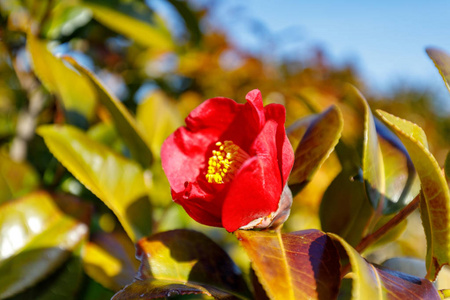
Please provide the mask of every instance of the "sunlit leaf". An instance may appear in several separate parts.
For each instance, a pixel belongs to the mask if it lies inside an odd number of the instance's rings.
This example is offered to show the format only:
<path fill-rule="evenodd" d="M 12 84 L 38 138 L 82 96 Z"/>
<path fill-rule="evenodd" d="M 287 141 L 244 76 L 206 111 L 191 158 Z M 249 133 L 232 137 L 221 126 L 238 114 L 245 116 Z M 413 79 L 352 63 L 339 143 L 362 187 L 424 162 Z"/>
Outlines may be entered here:
<path fill-rule="evenodd" d="M 416 173 L 412 162 L 406 150 L 401 142 L 395 134 L 389 130 L 386 126 L 379 121 L 377 121 L 376 126 L 378 134 L 378 140 L 383 157 L 385 188 L 385 204 L 383 208 L 383 214 L 386 215 L 394 213 L 404 207 L 416 197 L 420 190 L 420 181 Z"/>
<path fill-rule="evenodd" d="M 131 239 L 135 241 L 151 232 L 151 209 L 147 194 L 147 185 L 142 168 L 135 162 L 117 154 L 105 146 L 91 139 L 81 131 L 71 126 L 48 125 L 39 127 L 38 132 L 43 138 L 46 144 L 54 156 L 82 183 L 107 205 L 115 214 Z"/>
<path fill-rule="evenodd" d="M 294 194 L 300 191 L 311 179 L 314 174 L 328 157 L 333 150 L 339 139 L 343 128 L 343 121 L 341 113 L 337 106 L 333 106 L 322 113 L 316 116 L 309 122 L 305 124 L 304 123 L 291 126 L 290 131 L 297 130 L 305 125 L 307 126 L 307 129 L 299 129 L 306 130 L 295 152 L 295 160 L 289 181 L 289 185 Z"/>
<path fill-rule="evenodd" d="M 431 282 L 426 279 L 419 278 L 414 276 L 377 267 L 369 263 L 353 248 L 343 239 L 337 235 L 331 233 L 328 235 L 338 242 L 344 249 L 349 259 L 353 274 L 351 278 L 353 279 L 351 295 L 352 293 L 352 299 L 358 300 L 373 299 L 440 299 L 436 289 L 433 286 Z"/>
<path fill-rule="evenodd" d="M 49 276 L 47 277 L 37 285 L 32 287 L 21 293 L 7 299 L 11 300 L 20 300 L 25 299 L 42 300 L 65 299 L 65 300 L 78 299 L 78 292 L 81 286 L 81 282 L 83 277 L 83 273 L 81 259 L 81 254 L 83 249 L 84 243 L 81 243 L 73 252 L 71 256 L 66 263 L 65 263 Z"/>
<path fill-rule="evenodd" d="M 87 244 L 83 259 L 84 269 L 88 275 L 104 286 L 114 291 L 118 291 L 126 285 L 132 282 L 139 266 L 139 262 L 135 259 L 135 250 L 134 245 L 125 235 L 118 232 L 113 234 L 102 233 L 94 235 L 89 243 Z"/>
<path fill-rule="evenodd" d="M 113 299 L 127 299 L 142 298 L 149 299 L 188 294 L 203 294 L 213 296 L 218 299 L 222 299 L 232 296 L 237 296 L 243 298 L 249 298 L 249 291 L 237 267 L 228 256 L 218 245 L 202 234 L 194 231 L 184 230 L 175 230 L 157 234 L 140 240 L 137 245 L 137 257 L 141 262 L 141 266 L 135 281 L 116 294 Z"/>
<path fill-rule="evenodd" d="M 0 204 L 4 202 L 24 195 L 36 189 L 39 184 L 39 177 L 35 170 L 26 162 L 14 162 L 4 151 L 0 151 Z"/>
<path fill-rule="evenodd" d="M 448 181 L 450 181 L 450 151 L 447 155 L 444 166 L 445 173 Z"/>
<path fill-rule="evenodd" d="M 159 158 L 161 146 L 165 139 L 179 127 L 183 125 L 183 121 L 179 113 L 176 108 L 162 92 L 153 92 L 137 107 L 136 116 L 137 123 L 141 125 L 143 133 L 148 145 L 150 145 L 153 154 Z"/>
<path fill-rule="evenodd" d="M 109 92 L 95 75 L 79 64 L 73 59 L 69 57 L 65 57 L 64 59 L 69 62 L 80 72 L 85 76 L 95 88 L 98 94 L 98 98 L 101 104 L 105 106 L 111 115 L 117 128 L 117 130 L 129 148 L 132 156 L 145 168 L 151 165 L 152 161 L 152 154 L 148 145 L 146 144 L 142 134 L 136 124 L 136 121 L 126 108 L 113 94 Z"/>
<path fill-rule="evenodd" d="M 69 36 L 76 30 L 88 23 L 92 19 L 92 14 L 89 9 L 83 7 L 70 5 L 68 1 L 63 1 L 58 3 L 57 3 L 51 12 L 51 18 L 45 20 L 42 26 L 41 34 L 50 39 L 56 39 L 61 36 Z"/>
<path fill-rule="evenodd" d="M 9 297 L 26 289 L 49 275 L 62 265 L 70 255 L 71 251 L 83 240 L 87 237 L 90 211 L 89 206 L 81 203 L 75 198 L 66 196 L 54 195 L 42 191 L 33 193 L 21 198 L 0 205 L 0 283 L 0 298 Z"/>
<path fill-rule="evenodd" d="M 421 213 L 423 224 L 427 238 L 427 255 L 426 259 L 427 267 L 427 278 L 434 280 L 441 267 L 445 264 L 449 264 L 450 260 L 450 194 L 448 186 L 437 162 L 428 149 L 425 133 L 420 127 L 408 121 L 399 118 L 385 112 L 379 110 L 378 113 L 382 119 L 400 138 L 408 151 L 421 182 L 422 192 L 423 196 L 420 203 Z"/>
<path fill-rule="evenodd" d="M 427 48 L 426 51 L 428 55 L 433 61 L 438 70 L 442 77 L 448 90 L 450 91 L 450 56 L 445 52 L 439 49 L 433 48 Z"/>
<path fill-rule="evenodd" d="M 60 59 L 55 57 L 48 49 L 45 41 L 39 39 L 30 33 L 27 36 L 27 48 L 31 56 L 33 66 L 35 73 L 49 91 L 57 95 L 62 102 L 66 114 L 65 115 L 69 123 L 83 127 L 87 127 L 89 122 L 94 118 L 94 110 L 96 103 L 96 96 L 92 84 L 83 76 L 77 72 Z"/>
<path fill-rule="evenodd" d="M 363 146 L 362 169 L 362 174 L 366 187 L 366 192 L 371 203 L 375 210 L 381 215 L 384 205 L 385 184 L 384 171 L 384 166 L 382 154 L 378 140 L 378 137 L 373 116 L 369 106 L 367 102 L 360 92 L 355 87 L 350 87 L 356 99 L 360 102 L 359 105 L 363 107 L 364 117 L 364 139 Z"/>
<path fill-rule="evenodd" d="M 100 5 L 90 2 L 84 2 L 82 5 L 92 10 L 95 19 L 99 22 L 113 30 L 130 38 L 143 46 L 152 47 L 162 51 L 166 51 L 174 49 L 174 44 L 170 34 L 160 21 L 156 24 L 151 24 L 132 17 L 119 11 L 106 6 Z"/>
<path fill-rule="evenodd" d="M 319 230 L 308 230 L 284 234 L 277 232 L 247 231 L 237 231 L 235 234 L 246 251 L 252 263 L 253 268 L 260 282 L 271 299 L 334 299 L 337 295 L 340 283 L 339 260 L 338 252 L 330 238 Z"/>

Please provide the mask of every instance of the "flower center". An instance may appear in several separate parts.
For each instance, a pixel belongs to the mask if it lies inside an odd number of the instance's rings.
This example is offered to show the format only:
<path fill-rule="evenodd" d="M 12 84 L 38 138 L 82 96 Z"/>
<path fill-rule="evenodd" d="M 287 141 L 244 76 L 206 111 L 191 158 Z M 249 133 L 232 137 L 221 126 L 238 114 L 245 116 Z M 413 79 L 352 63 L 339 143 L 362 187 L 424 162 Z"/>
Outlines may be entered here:
<path fill-rule="evenodd" d="M 222 142 L 218 142 L 214 145 L 218 146 L 219 150 L 213 150 L 212 153 L 213 155 L 209 158 L 208 165 L 208 171 L 206 177 L 209 183 L 223 184 L 230 181 L 234 178 L 234 175 L 241 166 L 250 156 L 243 150 L 238 146 L 231 141 L 226 141 Z"/>

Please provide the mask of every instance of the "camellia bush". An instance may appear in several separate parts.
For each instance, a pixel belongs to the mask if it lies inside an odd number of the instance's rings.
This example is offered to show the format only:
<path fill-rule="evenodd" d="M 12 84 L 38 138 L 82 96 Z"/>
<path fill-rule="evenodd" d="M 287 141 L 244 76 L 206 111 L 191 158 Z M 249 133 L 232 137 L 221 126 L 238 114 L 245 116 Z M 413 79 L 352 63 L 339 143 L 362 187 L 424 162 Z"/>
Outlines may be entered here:
<path fill-rule="evenodd" d="M 0 56 L 0 121 L 0 299 L 145 299 L 164 298 L 187 299 L 442 299 L 450 296 L 450 283 L 447 267 L 450 261 L 450 156 L 434 142 L 429 144 L 425 131 L 415 123 L 395 115 L 395 111 L 373 110 L 361 92 L 362 85 L 349 70 L 327 69 L 320 60 L 312 67 L 287 71 L 287 65 L 276 66 L 234 49 L 217 29 L 209 29 L 208 8 L 193 8 L 181 1 L 169 0 L 165 3 L 179 23 L 179 32 L 173 33 L 158 14 L 141 1 L 1 1 Z M 449 88 L 450 80 L 450 55 L 431 47 L 426 50 Z M 437 160 L 430 149 L 440 153 Z"/>

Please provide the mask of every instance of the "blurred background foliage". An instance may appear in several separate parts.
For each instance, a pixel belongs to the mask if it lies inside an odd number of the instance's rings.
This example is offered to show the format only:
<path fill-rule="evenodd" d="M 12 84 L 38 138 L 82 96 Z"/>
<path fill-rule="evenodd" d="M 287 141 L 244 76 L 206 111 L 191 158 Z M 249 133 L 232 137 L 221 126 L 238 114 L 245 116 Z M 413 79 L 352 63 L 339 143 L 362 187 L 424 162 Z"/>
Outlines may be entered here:
<path fill-rule="evenodd" d="M 124 232 L 123 227 L 134 242 L 141 236 L 177 228 L 188 228 L 201 230 L 226 249 L 243 271 L 248 272 L 248 259 L 229 234 L 220 229 L 209 228 L 193 222 L 180 207 L 172 203 L 168 184 L 160 165 L 160 147 L 165 138 L 179 126 L 191 110 L 208 98 L 224 96 L 242 103 L 247 92 L 256 88 L 261 90 L 265 103 L 280 103 L 287 107 L 287 127 L 299 119 L 324 110 L 332 104 L 338 104 L 344 116 L 343 140 L 354 141 L 360 139 L 361 117 L 344 101 L 349 83 L 361 90 L 373 110 L 379 108 L 419 124 L 426 131 L 431 150 L 442 167 L 450 145 L 450 116 L 441 114 L 432 92 L 408 85 L 395 86 L 389 93 L 372 95 L 351 63 L 337 67 L 330 62 L 322 49 L 281 60 L 272 60 L 245 52 L 234 45 L 224 31 L 217 27 L 209 14 L 211 7 L 194 2 L 171 0 L 164 1 L 177 21 L 177 28 L 170 30 L 165 19 L 146 2 L 135 0 L 66 0 L 0 0 L 0 226 L 2 231 L 16 230 L 21 239 L 5 241 L 0 246 L 0 278 L 13 271 L 15 283 L 0 291 L 1 297 L 16 297 L 51 298 L 55 295 L 81 299 L 107 299 L 131 280 L 138 266 L 131 241 Z M 323 194 L 342 168 L 336 155 L 332 154 L 303 190 L 295 197 L 291 216 L 284 226 L 285 231 L 320 228 L 319 209 Z M 96 164 L 95 156 L 84 168 L 70 172 L 49 151 L 42 137 L 58 136 L 60 144 L 48 147 L 65 147 L 70 144 L 72 150 L 64 150 L 67 156 L 81 152 L 89 156 L 90 145 L 104 157 L 119 156 L 123 165 L 109 167 L 110 173 L 122 173 L 125 167 L 133 169 L 142 182 L 126 178 L 97 178 L 87 166 Z M 378 263 L 390 257 L 405 255 L 420 258 L 425 256 L 426 244 L 418 215 L 413 213 L 408 223 L 395 237 L 397 241 L 381 248 L 368 250 L 368 254 Z M 151 219 L 131 220 L 117 203 L 129 196 L 129 190 L 139 193 L 148 194 L 151 205 Z M 43 126 L 37 135 L 35 129 L 44 124 L 67 124 L 75 126 L 84 134 L 70 130 L 57 132 Z M 108 101 L 116 97 L 128 109 L 130 117 L 126 117 Z M 136 131 L 143 143 L 129 147 L 129 134 Z M 105 85 L 108 91 L 98 91 L 97 78 Z M 134 226 L 145 229 L 133 239 Z M 70 138 L 75 138 L 80 143 L 72 146 Z M 64 288 L 64 281 L 77 283 Z M 17 258 L 12 271 L 12 256 Z M 292 138 L 294 149 L 299 141 Z"/>

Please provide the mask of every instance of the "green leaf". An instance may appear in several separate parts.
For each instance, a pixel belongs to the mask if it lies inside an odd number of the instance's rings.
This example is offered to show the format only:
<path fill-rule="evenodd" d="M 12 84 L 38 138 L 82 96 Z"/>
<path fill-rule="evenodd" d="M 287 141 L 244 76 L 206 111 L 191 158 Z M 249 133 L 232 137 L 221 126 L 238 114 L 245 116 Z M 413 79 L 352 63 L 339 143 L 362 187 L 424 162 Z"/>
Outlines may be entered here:
<path fill-rule="evenodd" d="M 174 230 L 157 234 L 140 240 L 137 245 L 137 257 L 142 263 L 135 281 L 116 294 L 112 299 L 129 299 L 142 298 L 149 299 L 189 294 L 202 294 L 213 296 L 217 299 L 223 299 L 232 296 L 244 298 L 250 298 L 250 293 L 237 267 L 225 252 L 216 244 L 204 235 L 195 231 L 185 230 Z"/>
<path fill-rule="evenodd" d="M 426 259 L 427 269 L 427 278 L 434 280 L 441 267 L 445 264 L 449 264 L 450 260 L 450 194 L 449 189 L 443 174 L 436 160 L 428 150 L 425 134 L 421 128 L 415 124 L 399 118 L 385 112 L 377 110 L 382 119 L 399 137 L 408 151 L 420 179 L 423 197 L 421 197 L 420 207 L 423 224 L 427 239 L 427 255 Z"/>
<path fill-rule="evenodd" d="M 66 115 L 66 119 L 72 124 L 86 128 L 88 127 L 88 122 L 92 120 L 94 116 L 96 103 L 96 96 L 92 84 L 83 76 L 68 66 L 65 62 L 60 59 L 55 57 L 47 48 L 47 42 L 39 39 L 30 33 L 27 36 L 27 49 L 31 56 L 34 72 L 48 90 L 56 95 L 62 102 Z"/>
<path fill-rule="evenodd" d="M 117 232 L 112 234 L 103 233 L 97 234 L 92 237 L 90 242 L 87 244 L 83 259 L 84 268 L 87 274 L 105 287 L 114 291 L 117 291 L 133 281 L 135 273 L 138 271 L 139 263 L 135 257 L 135 246 L 123 233 Z"/>
<path fill-rule="evenodd" d="M 153 157 L 150 148 L 145 142 L 143 135 L 136 124 L 136 121 L 123 104 L 112 94 L 107 90 L 96 76 L 88 70 L 83 67 L 70 57 L 64 57 L 64 59 L 72 64 L 79 72 L 85 76 L 96 89 L 100 103 L 105 106 L 111 115 L 112 118 L 119 133 L 128 147 L 133 157 L 145 168 L 149 167 L 151 165 Z"/>
<path fill-rule="evenodd" d="M 329 237 L 319 230 L 309 230 L 283 234 L 278 232 L 244 231 L 240 230 L 235 233 L 251 260 L 253 268 L 260 282 L 271 299 L 333 299 L 337 296 L 340 283 L 339 258 L 337 250 Z"/>
<path fill-rule="evenodd" d="M 380 268 L 369 263 L 353 248 L 343 239 L 337 235 L 330 233 L 329 236 L 342 246 L 348 256 L 349 261 L 353 272 L 352 279 L 353 279 L 351 295 L 353 300 L 380 299 L 440 299 L 437 291 L 430 281 L 402 273 Z"/>
<path fill-rule="evenodd" d="M 83 275 L 82 263 L 81 262 L 81 254 L 83 249 L 84 243 L 81 243 L 74 251 L 68 261 L 49 276 L 35 286 L 28 289 L 22 293 L 16 295 L 12 298 L 8 298 L 8 300 L 20 300 L 24 299 L 43 300 L 63 299 L 68 300 L 74 299 L 79 299 L 77 293 L 80 287 Z"/>
<path fill-rule="evenodd" d="M 364 188 L 364 183 L 352 178 L 354 174 L 347 170 L 343 170 L 333 181 L 326 190 L 323 196 L 320 207 L 319 214 L 322 230 L 338 234 L 353 246 L 356 246 L 367 232 L 367 223 L 373 213 L 373 209 L 368 200 Z"/>
<path fill-rule="evenodd" d="M 448 90 L 450 91 L 450 56 L 445 52 L 441 50 L 434 48 L 427 48 L 426 51 L 428 55 L 433 61 L 438 70 L 442 77 Z"/>
<path fill-rule="evenodd" d="M 168 136 L 175 131 L 178 127 L 183 126 L 184 123 L 179 113 L 176 108 L 162 92 L 154 92 L 146 98 L 142 103 L 138 105 L 136 113 L 136 120 L 139 125 L 143 129 L 143 133 L 148 145 L 150 145 L 153 154 L 158 158 L 160 157 L 160 150 L 163 143 Z"/>
<path fill-rule="evenodd" d="M 343 121 L 341 113 L 337 106 L 332 106 L 324 112 L 308 119 L 310 122 L 294 123 L 287 131 L 296 131 L 300 130 L 305 132 L 295 151 L 295 160 L 289 181 L 289 186 L 294 194 L 298 193 L 311 179 L 315 173 L 329 156 L 338 142 L 343 128 Z"/>
<path fill-rule="evenodd" d="M 352 87 L 352 91 L 356 99 L 360 102 L 359 105 L 363 107 L 364 115 L 364 140 L 363 145 L 362 174 L 365 184 L 366 192 L 371 203 L 378 215 L 381 215 L 383 209 L 385 204 L 384 201 L 385 187 L 384 166 L 382 154 L 380 146 L 378 142 L 378 137 L 373 116 L 369 106 L 367 102 L 360 92 L 356 88 Z"/>
<path fill-rule="evenodd" d="M 93 13 L 95 19 L 99 22 L 113 30 L 129 38 L 146 47 L 153 47 L 161 51 L 169 51 L 174 50 L 175 46 L 169 31 L 165 27 L 160 19 L 157 24 L 153 25 L 128 15 L 109 7 L 89 2 L 85 2 L 81 5 L 90 9 Z"/>
<path fill-rule="evenodd" d="M 91 139 L 81 131 L 71 126 L 46 125 L 38 128 L 38 133 L 43 137 L 46 144 L 54 156 L 84 185 L 108 206 L 115 214 L 132 241 L 136 241 L 150 233 L 152 220 L 150 203 L 147 196 L 148 190 L 144 172 L 137 163 L 114 152 L 107 147 Z"/>
<path fill-rule="evenodd" d="M 383 156 L 385 185 L 385 205 L 383 209 L 383 214 L 386 215 L 392 214 L 397 212 L 411 202 L 418 194 L 420 190 L 420 181 L 417 175 L 412 162 L 406 150 L 401 142 L 385 125 L 378 121 L 377 126 L 379 144 Z"/>
<path fill-rule="evenodd" d="M 183 19 L 186 25 L 186 28 L 189 29 L 190 36 L 190 40 L 196 45 L 200 43 L 202 36 L 202 34 L 199 23 L 200 18 L 198 18 L 197 14 L 193 11 L 187 3 L 182 1 L 176 0 L 168 0 L 169 3 L 176 9 L 179 14 Z"/>
<path fill-rule="evenodd" d="M 9 200 L 20 197 L 38 188 L 39 184 L 39 177 L 36 171 L 26 162 L 15 162 L 4 151 L 0 151 L 0 204 Z"/>
<path fill-rule="evenodd" d="M 74 248 L 87 238 L 90 208 L 74 197 L 55 195 L 40 191 L 0 205 L 0 281 L 0 299 L 12 296 L 35 284 L 53 272 L 65 262 Z"/>

